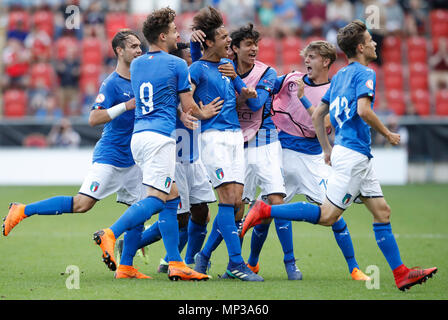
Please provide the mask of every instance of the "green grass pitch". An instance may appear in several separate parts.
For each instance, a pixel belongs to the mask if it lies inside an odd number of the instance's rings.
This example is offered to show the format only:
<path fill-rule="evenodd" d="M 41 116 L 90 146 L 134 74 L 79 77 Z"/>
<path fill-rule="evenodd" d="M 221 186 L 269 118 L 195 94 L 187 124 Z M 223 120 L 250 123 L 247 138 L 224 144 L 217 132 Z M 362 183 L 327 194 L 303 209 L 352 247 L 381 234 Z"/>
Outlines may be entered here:
<path fill-rule="evenodd" d="M 379 269 L 379 289 L 368 289 L 364 283 L 351 280 L 346 263 L 334 239 L 331 229 L 293 221 L 295 254 L 304 277 L 303 281 L 288 281 L 284 270 L 282 250 L 273 225 L 271 228 L 260 258 L 260 273 L 266 281 L 262 283 L 248 283 L 235 280 L 222 280 L 217 277 L 224 272 L 227 263 L 227 254 L 224 241 L 213 255 L 211 274 L 214 278 L 206 282 L 170 282 L 165 274 L 157 274 L 158 260 L 166 254 L 161 240 L 149 248 L 150 263 L 146 265 L 139 257 L 134 260 L 140 271 L 153 276 L 153 280 L 116 279 L 101 261 L 101 252 L 92 240 L 92 234 L 97 230 L 111 225 L 125 209 L 124 205 L 116 204 L 114 195 L 99 202 L 88 214 L 66 214 L 59 216 L 35 216 L 25 220 L 14 229 L 9 236 L 0 238 L 0 300 L 31 299 L 126 299 L 239 300 L 270 300 L 361 299 L 365 300 L 416 299 L 446 300 L 448 296 L 448 185 L 411 185 L 406 186 L 387 186 L 382 189 L 392 210 L 392 227 L 401 251 L 402 260 L 410 267 L 416 266 L 427 267 L 437 266 L 439 270 L 435 276 L 423 285 L 417 285 L 407 292 L 401 292 L 395 286 L 392 274 L 374 239 L 371 216 L 363 205 L 353 205 L 344 213 L 353 241 L 357 260 L 363 270 L 370 266 Z M 79 187 L 2 187 L 0 189 L 0 216 L 6 216 L 9 202 L 14 201 L 28 203 L 58 195 L 74 195 Z M 68 266 L 76 266 L 79 270 L 79 289 L 67 287 L 67 283 L 73 285 L 66 270 Z M 249 256 L 251 231 L 249 231 L 243 242 L 243 256 L 246 260 Z M 213 220 L 218 207 L 214 204 L 210 207 Z M 297 201 L 304 198 L 296 197 Z"/>

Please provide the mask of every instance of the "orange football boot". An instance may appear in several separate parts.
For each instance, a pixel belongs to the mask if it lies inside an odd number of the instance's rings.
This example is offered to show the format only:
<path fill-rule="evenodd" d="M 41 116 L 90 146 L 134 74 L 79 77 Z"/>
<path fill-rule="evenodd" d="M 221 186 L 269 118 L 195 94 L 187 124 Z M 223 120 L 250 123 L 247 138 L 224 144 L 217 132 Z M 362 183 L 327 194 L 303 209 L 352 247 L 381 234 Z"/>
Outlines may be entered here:
<path fill-rule="evenodd" d="M 98 231 L 93 234 L 93 239 L 97 245 L 99 245 L 103 252 L 102 259 L 103 257 L 103 261 L 111 271 L 116 271 L 116 261 L 114 257 L 114 249 L 116 240 L 114 235 L 111 229 L 107 228 Z"/>
<path fill-rule="evenodd" d="M 355 268 L 352 270 L 351 277 L 353 280 L 364 281 L 369 281 L 372 279 L 365 274 L 359 269 L 357 268 Z"/>
<path fill-rule="evenodd" d="M 182 280 L 194 280 L 199 281 L 203 280 L 205 281 L 211 278 L 211 276 L 197 272 L 190 268 L 182 261 L 170 261 L 169 264 L 168 271 L 168 275 L 169 279 L 173 281 Z"/>
<path fill-rule="evenodd" d="M 8 215 L 4 218 L 3 219 L 4 222 L 2 226 L 3 234 L 5 236 L 7 236 L 15 226 L 25 218 L 27 217 L 24 212 L 25 206 L 24 204 L 15 203 L 11 203 L 9 206 L 9 210 Z"/>
<path fill-rule="evenodd" d="M 114 277 L 117 279 L 131 278 L 142 279 L 152 279 L 151 277 L 144 274 L 138 271 L 138 269 L 132 266 L 123 265 L 119 265 L 116 271 L 115 272 Z"/>
<path fill-rule="evenodd" d="M 257 200 L 254 205 L 253 205 L 244 219 L 240 235 L 241 238 L 243 238 L 246 232 L 252 227 L 259 224 L 264 220 L 268 218 L 270 218 L 271 206 L 266 204 L 262 201 L 261 200 Z"/>

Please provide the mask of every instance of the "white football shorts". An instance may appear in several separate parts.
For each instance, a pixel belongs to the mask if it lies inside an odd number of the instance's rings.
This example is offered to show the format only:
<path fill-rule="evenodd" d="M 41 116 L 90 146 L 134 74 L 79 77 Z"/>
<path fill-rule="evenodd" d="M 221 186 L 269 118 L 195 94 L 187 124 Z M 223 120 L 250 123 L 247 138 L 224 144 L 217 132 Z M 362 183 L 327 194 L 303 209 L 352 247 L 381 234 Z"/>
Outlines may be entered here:
<path fill-rule="evenodd" d="M 205 168 L 200 159 L 192 163 L 185 163 L 177 162 L 175 170 L 175 182 L 176 182 L 180 198 L 179 207 L 177 213 L 180 214 L 189 212 L 192 205 L 203 203 L 211 203 L 216 201 L 216 198 Z"/>
<path fill-rule="evenodd" d="M 309 201 L 322 204 L 325 198 L 326 186 L 330 168 L 324 161 L 323 154 L 313 155 L 303 153 L 284 148 L 282 151 L 283 157 L 283 170 L 286 192 L 285 202 L 290 202 L 295 195 L 305 195 Z"/>
<path fill-rule="evenodd" d="M 216 188 L 223 184 L 232 182 L 235 183 L 244 184 L 244 138 L 241 130 L 235 131 L 229 131 L 207 130 L 201 134 L 201 158 L 213 187 Z"/>
<path fill-rule="evenodd" d="M 349 207 L 354 200 L 359 196 L 368 198 L 383 197 L 383 195 L 380 184 L 374 172 L 372 161 L 366 156 L 360 153 L 339 145 L 335 145 L 332 151 L 331 158 L 332 169 L 328 178 L 327 191 L 326 195 L 329 201 L 339 208 L 344 210 Z"/>
<path fill-rule="evenodd" d="M 117 194 L 117 202 L 131 205 L 146 197 L 146 189 L 142 183 L 142 173 L 140 168 L 136 165 L 129 167 L 122 168 L 108 164 L 96 163 L 96 162 L 91 165 L 85 178 L 80 188 L 79 193 L 90 197 L 97 200 L 103 199 L 116 192 Z"/>
<path fill-rule="evenodd" d="M 256 147 L 250 147 L 245 148 L 245 178 L 243 195 L 242 197 L 245 202 L 249 202 L 255 200 L 257 189 L 257 185 L 261 190 L 260 196 L 265 197 L 272 194 L 279 194 L 286 195 L 285 185 L 282 173 L 282 150 L 279 140 L 268 144 Z"/>
<path fill-rule="evenodd" d="M 142 169 L 143 175 L 143 184 L 168 194 L 170 193 L 171 187 L 174 180 L 175 164 L 175 157 L 176 143 L 175 139 L 166 136 L 152 131 L 144 131 L 133 134 L 131 142 L 131 150 L 136 164 Z"/>

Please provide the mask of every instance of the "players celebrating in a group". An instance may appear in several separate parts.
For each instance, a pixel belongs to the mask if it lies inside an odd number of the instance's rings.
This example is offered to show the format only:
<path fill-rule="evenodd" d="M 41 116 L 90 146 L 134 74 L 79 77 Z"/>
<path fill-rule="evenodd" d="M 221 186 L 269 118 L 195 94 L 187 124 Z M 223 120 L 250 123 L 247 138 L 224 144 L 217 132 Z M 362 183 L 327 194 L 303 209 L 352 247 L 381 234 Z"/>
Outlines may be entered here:
<path fill-rule="evenodd" d="M 317 136 L 322 147 L 326 163 L 331 165 L 332 169 L 328 180 L 326 198 L 321 207 L 303 202 L 283 205 L 271 206 L 258 201 L 248 214 L 241 232 L 242 237 L 249 228 L 270 217 L 309 222 L 326 226 L 333 226 L 358 195 L 373 216 L 373 229 L 377 243 L 393 272 L 397 287 L 401 290 L 409 289 L 413 285 L 423 282 L 437 272 L 437 268 L 421 269 L 409 269 L 403 264 L 390 222 L 390 209 L 383 196 L 381 188 L 373 170 L 372 163 L 370 132 L 370 126 L 387 138 L 392 145 L 400 143 L 400 136 L 389 131 L 381 122 L 372 110 L 375 94 L 376 77 L 374 71 L 367 67 L 368 63 L 376 59 L 376 44 L 362 21 L 354 21 L 338 31 L 337 42 L 349 60 L 349 64 L 340 70 L 332 80 L 330 87 L 312 117 Z M 329 113 L 335 132 L 334 148 L 330 145 L 324 125 L 324 116 Z M 308 99 L 302 97 L 302 102 L 306 108 L 312 105 Z"/>

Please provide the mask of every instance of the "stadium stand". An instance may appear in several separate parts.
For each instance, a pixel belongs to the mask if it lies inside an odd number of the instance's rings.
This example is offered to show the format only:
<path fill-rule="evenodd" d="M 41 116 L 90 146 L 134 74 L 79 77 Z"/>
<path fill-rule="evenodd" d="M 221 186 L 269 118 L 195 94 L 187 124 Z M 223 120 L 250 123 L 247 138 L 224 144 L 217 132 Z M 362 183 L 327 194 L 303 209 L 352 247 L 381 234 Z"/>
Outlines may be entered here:
<path fill-rule="evenodd" d="M 29 67 L 27 76 L 18 82 L 8 77 L 2 78 L 3 109 L 1 116 L 6 118 L 30 115 L 27 107 L 26 98 L 37 81 L 42 81 L 57 97 L 60 87 L 55 72 L 55 67 L 58 62 L 64 60 L 67 54 L 67 48 L 75 48 L 81 63 L 81 73 L 79 83 L 79 101 L 83 101 L 86 89 L 98 88 L 104 76 L 113 64 L 114 56 L 109 41 L 120 28 L 131 28 L 139 30 L 147 14 L 140 12 L 131 12 L 133 0 L 107 1 L 99 1 L 101 10 L 92 11 L 92 4 L 99 0 L 76 1 L 66 0 L 57 2 L 39 1 L 18 2 L 8 1 L 3 12 L 5 24 L 5 46 L 9 37 L 15 37 L 21 40 L 25 51 L 29 51 Z M 378 53 L 384 62 L 380 65 L 371 65 L 377 74 L 377 94 L 375 107 L 379 101 L 386 103 L 388 108 L 398 115 L 406 115 L 408 111 L 407 105 L 412 104 L 416 114 L 423 116 L 448 116 L 447 87 L 432 87 L 430 81 L 433 68 L 428 62 L 431 57 L 438 49 L 441 37 L 448 39 L 448 8 L 432 8 L 430 2 L 421 2 L 428 18 L 414 31 L 408 30 L 406 26 L 396 32 L 383 34 L 381 48 Z M 267 16 L 259 17 L 261 6 L 256 4 L 253 8 L 255 15 L 255 24 L 262 33 L 262 39 L 259 43 L 259 60 L 273 66 L 279 74 L 302 69 L 303 61 L 299 54 L 300 50 L 313 40 L 324 39 L 335 42 L 333 27 L 329 24 L 318 31 L 304 37 L 302 25 L 292 30 L 283 38 L 278 38 L 268 30 L 275 29 L 275 9 L 271 20 Z M 176 22 L 183 41 L 188 41 L 192 17 L 196 12 L 189 10 L 188 1 L 179 0 L 178 8 L 188 8 L 178 14 Z M 81 30 L 68 30 L 61 19 L 68 18 L 64 8 L 69 4 L 81 5 Z M 347 63 L 341 56 L 330 69 L 331 77 Z M 362 1 L 350 1 L 354 5 L 355 13 L 354 18 L 366 19 L 359 15 L 364 5 Z M 412 13 L 405 2 L 399 1 L 404 13 L 412 21 Z M 44 31 L 51 40 L 49 45 L 36 33 Z M 99 23 L 94 31 L 82 23 Z M 223 12 L 227 23 L 236 19 L 227 19 L 233 12 Z M 297 10 L 302 12 L 308 0 L 304 0 Z M 79 105 L 79 111 L 89 109 Z M 6 66 L 3 62 L 0 67 L 5 70 Z M 230 31 L 237 26 L 228 26 Z M 220 1 L 212 1 L 217 6 Z M 262 14 L 267 14 L 264 6 Z M 21 98 L 11 99 L 12 95 Z M 24 43 L 31 44 L 28 48 Z"/>

